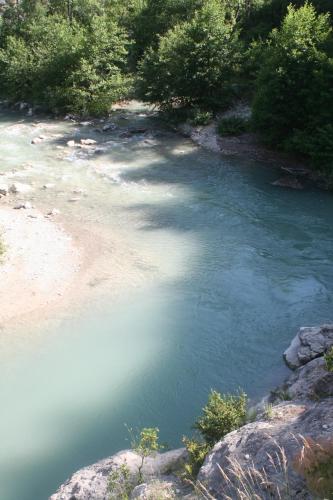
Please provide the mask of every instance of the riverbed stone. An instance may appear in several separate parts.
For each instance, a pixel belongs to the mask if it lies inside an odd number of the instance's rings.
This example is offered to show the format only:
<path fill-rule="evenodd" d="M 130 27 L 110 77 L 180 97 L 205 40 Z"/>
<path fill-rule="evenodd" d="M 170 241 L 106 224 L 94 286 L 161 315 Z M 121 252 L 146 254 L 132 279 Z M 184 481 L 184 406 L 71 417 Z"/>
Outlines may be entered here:
<path fill-rule="evenodd" d="M 5 196 L 8 194 L 9 190 L 9 188 L 7 184 L 0 184 L 0 195 Z"/>
<path fill-rule="evenodd" d="M 327 325 L 308 327 L 302 327 L 288 348 L 284 353 L 284 358 L 287 364 L 291 369 L 295 369 L 322 355 L 333 345 L 333 324 L 327 324 Z"/>

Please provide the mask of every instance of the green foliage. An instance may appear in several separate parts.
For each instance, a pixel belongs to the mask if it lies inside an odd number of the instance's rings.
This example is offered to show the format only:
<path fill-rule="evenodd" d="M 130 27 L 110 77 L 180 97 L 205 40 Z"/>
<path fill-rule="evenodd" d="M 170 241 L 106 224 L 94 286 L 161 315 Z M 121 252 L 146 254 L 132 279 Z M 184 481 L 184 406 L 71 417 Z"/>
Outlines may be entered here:
<path fill-rule="evenodd" d="M 81 22 L 79 12 L 74 9 L 77 4 L 73 2 L 73 10 L 70 15 L 70 20 L 59 12 L 60 8 L 56 7 L 57 2 L 51 2 L 50 14 L 41 8 L 35 16 L 24 12 L 23 7 L 19 6 L 23 13 L 17 22 L 13 22 L 13 11 L 4 21 L 5 26 L 2 33 L 2 48 L 0 48 L 0 94 L 13 100 L 25 100 L 29 102 L 43 104 L 45 108 L 53 110 L 72 111 L 82 114 L 101 114 L 107 112 L 112 104 L 127 93 L 129 80 L 125 73 L 128 48 L 126 32 L 104 14 L 95 14 Z"/>
<path fill-rule="evenodd" d="M 162 449 L 162 446 L 158 443 L 159 437 L 159 428 L 143 428 L 140 432 L 138 436 L 133 436 L 133 433 L 131 431 L 132 437 L 132 448 L 141 458 L 141 463 L 138 469 L 139 479 L 139 483 L 143 481 L 142 470 L 144 463 L 144 459 Z"/>
<path fill-rule="evenodd" d="M 130 494 L 133 488 L 130 475 L 130 470 L 127 464 L 123 463 L 118 467 L 112 470 L 108 478 L 107 488 L 109 495 L 109 499 L 122 500 L 127 500 L 130 498 Z"/>
<path fill-rule="evenodd" d="M 325 353 L 324 358 L 327 371 L 333 372 L 333 346 Z"/>
<path fill-rule="evenodd" d="M 231 117 L 229 118 L 224 118 L 219 121 L 218 126 L 218 133 L 222 136 L 228 136 L 237 135 L 245 132 L 249 130 L 249 125 L 248 121 L 240 117 Z"/>
<path fill-rule="evenodd" d="M 331 53 L 332 32 L 328 14 L 318 15 L 312 5 L 306 4 L 298 10 L 290 6 L 280 29 L 273 31 L 267 43 L 262 66 L 257 81 L 253 113 L 254 124 L 269 144 L 308 155 L 316 166 L 331 170 L 333 163 L 333 59 Z"/>
<path fill-rule="evenodd" d="M 211 446 L 204 442 L 198 439 L 183 437 L 183 442 L 187 450 L 188 454 L 188 460 L 184 467 L 185 468 L 184 472 L 186 477 L 191 479 L 195 479 L 204 461 L 207 454 L 210 450 Z"/>
<path fill-rule="evenodd" d="M 203 409 L 202 417 L 201 415 L 195 423 L 194 428 L 198 430 L 205 440 L 207 444 L 214 445 L 217 441 L 221 439 L 228 433 L 238 428 L 243 425 L 246 419 L 247 409 L 247 397 L 245 393 L 241 392 L 237 395 L 221 394 L 212 390 L 209 396 L 207 405 Z"/>
<path fill-rule="evenodd" d="M 239 57 L 240 48 L 235 21 L 229 16 L 223 5 L 217 0 L 207 0 L 202 8 L 196 11 L 191 20 L 177 25 L 166 33 L 160 40 L 157 49 L 149 48 L 140 66 L 138 93 L 143 100 L 159 103 L 166 108 L 176 103 L 201 105 L 205 108 L 218 107 L 229 100 L 232 93 L 231 82 L 232 77 L 235 73 Z"/>
<path fill-rule="evenodd" d="M 190 122 L 195 126 L 203 126 L 209 124 L 213 117 L 213 113 L 209 111 L 205 111 L 200 109 L 201 108 L 194 107 L 191 111 L 190 118 Z"/>

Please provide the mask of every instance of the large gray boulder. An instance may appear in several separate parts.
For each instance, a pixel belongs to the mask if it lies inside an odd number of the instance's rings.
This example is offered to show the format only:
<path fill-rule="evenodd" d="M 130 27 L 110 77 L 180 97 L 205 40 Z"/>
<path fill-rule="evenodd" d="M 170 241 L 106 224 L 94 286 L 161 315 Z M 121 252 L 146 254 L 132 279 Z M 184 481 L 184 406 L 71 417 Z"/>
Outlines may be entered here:
<path fill-rule="evenodd" d="M 305 499 L 311 499 L 312 496 L 307 489 L 304 480 L 295 470 L 293 466 L 295 458 L 300 452 L 303 444 L 301 436 L 318 441 L 332 438 L 333 428 L 333 398 L 328 398 L 318 403 L 286 402 L 273 407 L 269 418 L 248 424 L 238 430 L 230 433 L 221 441 L 216 444 L 211 453 L 207 456 L 198 476 L 198 480 L 214 499 L 237 498 L 237 488 L 243 489 L 236 476 L 246 478 L 254 469 L 267 479 L 262 482 L 259 478 L 253 488 L 262 500 L 274 498 L 279 498 L 276 492 L 278 487 L 282 498 Z M 272 497 L 272 490 L 277 495 Z"/>
<path fill-rule="evenodd" d="M 322 356 L 312 360 L 306 364 L 295 370 L 282 387 L 280 393 L 284 394 L 292 399 L 296 399 L 307 400 L 305 399 L 316 400 L 328 397 L 333 397 L 333 372 L 327 371 L 324 358 Z M 278 390 L 276 394 L 280 394 Z"/>
<path fill-rule="evenodd" d="M 108 478 L 111 472 L 120 468 L 121 464 L 126 464 L 130 472 L 130 481 L 134 488 L 138 481 L 138 468 L 141 463 L 141 458 L 138 454 L 131 450 L 124 450 L 112 456 L 80 470 L 76 472 L 59 488 L 57 492 L 50 497 L 50 500 L 109 500 L 109 494 L 107 490 Z M 181 468 L 187 457 L 187 453 L 184 448 L 180 448 L 159 454 L 159 453 L 145 459 L 142 471 L 144 481 L 148 482 L 155 478 L 160 478 L 163 482 L 164 476 L 168 476 Z"/>
<path fill-rule="evenodd" d="M 333 345 L 333 324 L 325 325 L 313 327 L 302 327 L 284 354 L 284 358 L 286 363 L 291 369 L 295 369 L 322 355 L 326 351 Z"/>

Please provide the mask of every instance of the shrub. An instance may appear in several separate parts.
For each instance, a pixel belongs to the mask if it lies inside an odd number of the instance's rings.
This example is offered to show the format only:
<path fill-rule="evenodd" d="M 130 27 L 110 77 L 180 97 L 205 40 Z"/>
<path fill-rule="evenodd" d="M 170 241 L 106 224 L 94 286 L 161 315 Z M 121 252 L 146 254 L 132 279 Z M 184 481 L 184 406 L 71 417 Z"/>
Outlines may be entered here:
<path fill-rule="evenodd" d="M 297 472 L 301 474 L 304 478 L 310 491 L 321 498 L 333 498 L 333 439 L 316 442 L 310 438 L 303 438 L 304 443 L 300 454 L 296 457 L 294 466 Z"/>
<path fill-rule="evenodd" d="M 234 20 L 228 16 L 224 4 L 216 0 L 207 0 L 202 8 L 197 11 L 191 20 L 177 25 L 160 38 L 158 49 L 150 48 L 147 52 L 139 67 L 138 93 L 143 100 L 158 103 L 164 106 L 196 104 L 207 109 L 222 105 L 229 100 L 232 93 L 231 84 L 231 77 L 235 73 L 240 51 L 238 36 Z"/>
<path fill-rule="evenodd" d="M 195 126 L 203 126 L 209 124 L 213 117 L 213 113 L 209 111 L 204 111 L 199 108 L 194 108 L 191 114 L 190 122 Z"/>
<path fill-rule="evenodd" d="M 238 428 L 245 423 L 247 411 L 247 397 L 245 393 L 241 392 L 237 395 L 222 395 L 215 391 L 211 391 L 209 396 L 207 405 L 203 409 L 203 414 L 199 417 L 195 423 L 194 428 L 198 430 L 205 440 L 207 444 L 214 445 L 217 441 L 221 439 L 228 433 Z"/>
<path fill-rule="evenodd" d="M 183 437 L 183 442 L 187 450 L 188 454 L 188 461 L 185 465 L 185 476 L 194 479 L 197 475 L 204 461 L 207 454 L 211 448 L 208 444 L 203 441 L 198 439 L 192 438 Z"/>
<path fill-rule="evenodd" d="M 249 128 L 248 121 L 240 117 L 232 117 L 228 118 L 224 118 L 219 121 L 218 126 L 218 133 L 222 136 L 228 136 L 237 135 L 246 132 Z"/>
<path fill-rule="evenodd" d="M 333 346 L 325 353 L 324 357 L 326 368 L 328 371 L 333 372 Z"/>

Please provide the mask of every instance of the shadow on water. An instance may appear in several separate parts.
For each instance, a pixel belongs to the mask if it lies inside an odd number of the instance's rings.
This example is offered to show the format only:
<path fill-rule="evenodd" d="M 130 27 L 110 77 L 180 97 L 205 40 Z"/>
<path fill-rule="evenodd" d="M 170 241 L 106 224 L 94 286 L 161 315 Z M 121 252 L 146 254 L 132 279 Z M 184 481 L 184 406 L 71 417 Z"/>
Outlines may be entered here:
<path fill-rule="evenodd" d="M 134 294 L 120 309 L 106 300 L 98 317 L 93 309 L 63 326 L 65 331 L 45 349 L 45 360 L 26 364 L 32 371 L 25 382 L 27 399 L 17 403 L 17 426 L 29 405 L 40 402 L 42 421 L 34 422 L 37 441 L 54 428 L 58 439 L 47 446 L 22 459 L 22 451 L 18 449 L 19 460 L 6 461 L 1 473 L 10 482 L 16 481 L 15 497 L 4 500 L 43 500 L 75 470 L 127 446 L 124 422 L 133 427 L 159 426 L 162 440 L 178 446 L 182 434 L 190 432 L 190 427 L 205 401 L 210 387 L 229 392 L 242 386 L 253 399 L 260 397 L 286 374 L 280 355 L 300 325 L 320 323 L 331 319 L 333 291 L 332 249 L 333 231 L 332 227 L 333 201 L 326 193 L 308 191 L 299 193 L 277 190 L 268 183 L 276 177 L 274 171 L 237 159 L 223 158 L 192 147 L 189 142 L 165 131 L 165 143 L 158 138 L 158 159 L 152 147 L 145 164 L 137 167 L 144 138 L 132 138 L 122 142 L 129 152 L 120 174 L 119 191 L 125 186 L 157 186 L 168 195 L 158 199 L 146 197 L 144 193 L 118 208 L 120 219 L 126 221 L 129 215 L 139 215 L 141 223 L 137 230 L 138 242 L 144 241 L 167 260 L 178 237 L 179 251 L 185 255 L 185 272 L 167 279 L 158 286 Z M 122 152 L 114 148 L 99 155 L 106 161 L 121 158 Z M 47 410 L 51 398 L 60 402 Z M 75 133 L 79 137 L 88 134 L 81 130 Z M 115 134 L 108 135 L 108 140 L 119 137 Z M 31 384 L 37 382 L 41 386 L 37 389 Z M 54 143 L 64 143 L 64 137 Z"/>

